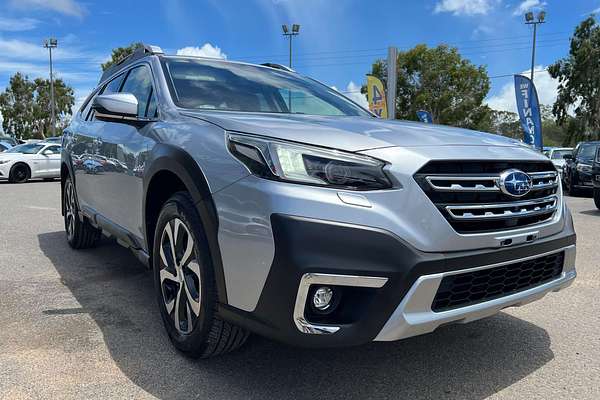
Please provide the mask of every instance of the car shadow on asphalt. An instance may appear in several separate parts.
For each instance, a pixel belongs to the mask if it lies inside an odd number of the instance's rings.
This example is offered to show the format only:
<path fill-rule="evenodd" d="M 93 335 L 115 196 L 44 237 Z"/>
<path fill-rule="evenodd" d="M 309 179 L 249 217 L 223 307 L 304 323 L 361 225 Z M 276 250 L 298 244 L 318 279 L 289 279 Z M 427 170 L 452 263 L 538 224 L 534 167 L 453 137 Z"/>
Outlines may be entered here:
<path fill-rule="evenodd" d="M 580 214 L 595 216 L 600 217 L 600 210 L 598 209 L 591 209 L 593 210 L 588 210 L 580 211 Z"/>
<path fill-rule="evenodd" d="M 494 317 L 464 325 L 446 326 L 431 334 L 392 343 L 376 343 L 344 349 L 310 350 L 292 347 L 255 336 L 241 349 L 231 354 L 208 360 L 189 360 L 172 348 L 162 326 L 153 290 L 152 274 L 141 265 L 129 251 L 109 241 L 104 241 L 98 248 L 75 252 L 67 245 L 63 231 L 38 235 L 39 245 L 59 273 L 62 281 L 83 308 L 75 311 L 88 313 L 101 330 L 107 347 L 117 366 L 135 384 L 147 392 L 161 399 L 200 398 L 204 399 L 331 398 L 355 399 L 376 398 L 413 399 L 483 399 L 521 380 L 553 359 L 550 338 L 545 330 L 526 321 L 502 313 Z M 70 318 L 71 309 L 44 311 L 56 318 Z"/>

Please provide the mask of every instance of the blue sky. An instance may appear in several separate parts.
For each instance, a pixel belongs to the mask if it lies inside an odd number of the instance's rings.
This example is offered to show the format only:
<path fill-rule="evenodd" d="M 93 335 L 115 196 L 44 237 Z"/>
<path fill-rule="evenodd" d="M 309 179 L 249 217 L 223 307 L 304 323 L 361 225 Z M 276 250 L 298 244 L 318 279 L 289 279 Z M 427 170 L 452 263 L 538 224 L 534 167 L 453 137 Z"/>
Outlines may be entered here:
<path fill-rule="evenodd" d="M 355 92 L 363 82 L 373 60 L 384 55 L 391 44 L 404 50 L 422 42 L 432 46 L 442 43 L 454 45 L 474 63 L 487 65 L 491 77 L 529 70 L 531 29 L 523 23 L 523 11 L 543 8 L 548 12 L 547 21 L 540 29 L 536 69 L 541 69 L 568 53 L 568 40 L 575 26 L 590 13 L 600 9 L 600 0 L 427 0 L 419 1 L 397 0 L 173 0 L 169 1 L 135 0 L 0 0 L 0 90 L 4 89 L 11 75 L 19 70 L 33 77 L 48 76 L 47 51 L 41 47 L 43 39 L 52 35 L 59 39 L 55 67 L 58 75 L 75 89 L 78 104 L 96 84 L 100 71 L 99 64 L 108 58 L 112 48 L 138 41 L 159 45 L 168 53 L 184 52 L 252 62 L 287 62 L 287 42 L 281 34 L 281 23 L 301 23 L 301 34 L 294 40 L 296 69 L 356 97 L 361 95 Z M 510 76 L 494 78 L 488 101 L 494 108 L 513 109 L 514 101 Z M 536 81 L 542 102 L 551 104 L 556 92 L 556 83 L 545 73 L 540 73 Z"/>

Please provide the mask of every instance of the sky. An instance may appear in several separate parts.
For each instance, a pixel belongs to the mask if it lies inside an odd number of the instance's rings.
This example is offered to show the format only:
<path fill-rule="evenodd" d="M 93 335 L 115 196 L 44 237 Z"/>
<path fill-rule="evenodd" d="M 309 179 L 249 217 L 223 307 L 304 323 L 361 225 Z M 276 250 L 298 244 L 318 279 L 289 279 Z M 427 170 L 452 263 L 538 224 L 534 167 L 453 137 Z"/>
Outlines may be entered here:
<path fill-rule="evenodd" d="M 600 12 L 600 0 L 332 0 L 26 0 L 0 0 L 0 91 L 4 90 L 11 76 L 18 70 L 31 78 L 48 77 L 48 51 L 42 47 L 43 39 L 52 36 L 58 38 L 58 48 L 54 53 L 55 74 L 75 89 L 76 108 L 95 86 L 100 75 L 100 63 L 110 59 L 111 49 L 137 41 L 160 46 L 168 54 L 191 54 L 257 63 L 272 62 L 288 64 L 288 43 L 281 30 L 281 24 L 301 24 L 300 34 L 294 38 L 294 70 L 334 87 L 363 104 L 367 101 L 359 92 L 373 61 L 385 57 L 389 46 L 405 50 L 421 43 L 433 46 L 443 43 L 457 47 L 462 55 L 477 65 L 486 65 L 493 86 L 486 100 L 493 109 L 516 110 L 511 74 L 530 71 L 532 29 L 524 23 L 523 12 L 545 9 L 548 21 L 539 27 L 536 67 L 536 82 L 541 103 L 552 104 L 556 96 L 556 83 L 543 69 L 568 54 L 569 39 L 576 25 L 593 12 Z"/>

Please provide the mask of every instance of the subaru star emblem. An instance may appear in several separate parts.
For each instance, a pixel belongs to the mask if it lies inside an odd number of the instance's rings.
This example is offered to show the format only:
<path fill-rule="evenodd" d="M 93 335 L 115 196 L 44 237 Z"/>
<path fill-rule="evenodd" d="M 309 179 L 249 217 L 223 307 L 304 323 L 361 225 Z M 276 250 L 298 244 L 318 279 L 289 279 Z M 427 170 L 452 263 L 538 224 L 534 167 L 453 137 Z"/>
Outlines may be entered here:
<path fill-rule="evenodd" d="M 520 197 L 524 196 L 530 192 L 533 186 L 532 178 L 528 174 L 516 169 L 511 169 L 501 172 L 499 180 L 499 186 L 501 191 L 506 194 L 513 197 Z"/>

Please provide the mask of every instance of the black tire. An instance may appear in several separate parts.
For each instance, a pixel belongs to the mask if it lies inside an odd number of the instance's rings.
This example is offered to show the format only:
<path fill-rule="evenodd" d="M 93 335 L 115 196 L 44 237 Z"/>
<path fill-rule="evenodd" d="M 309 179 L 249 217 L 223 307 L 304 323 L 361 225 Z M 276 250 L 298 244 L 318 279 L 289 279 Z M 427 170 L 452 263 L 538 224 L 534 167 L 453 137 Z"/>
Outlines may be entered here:
<path fill-rule="evenodd" d="M 101 230 L 92 226 L 87 219 L 79 217 L 78 207 L 75 192 L 74 186 L 70 178 L 67 178 L 64 185 L 63 196 L 64 211 L 63 209 L 65 228 L 68 244 L 74 249 L 82 249 L 94 247 L 101 237 Z"/>
<path fill-rule="evenodd" d="M 244 344 L 249 334 L 246 330 L 221 319 L 217 312 L 217 290 L 212 261 L 204 228 L 193 201 L 187 192 L 177 192 L 163 206 L 157 221 L 153 246 L 153 265 L 156 294 L 161 316 L 166 330 L 172 343 L 179 351 L 192 358 L 208 358 L 232 351 Z"/>
<path fill-rule="evenodd" d="M 597 208 L 600 210 L 600 188 L 594 188 L 593 196 L 594 198 L 594 202 Z"/>
<path fill-rule="evenodd" d="M 13 166 L 10 171 L 9 176 L 9 182 L 14 183 L 25 183 L 31 177 L 31 173 L 30 169 L 28 165 L 23 163 L 18 163 Z"/>
<path fill-rule="evenodd" d="M 572 174 L 569 178 L 568 182 L 566 184 L 566 194 L 567 194 L 572 197 L 576 197 L 579 193 L 579 190 L 575 187 L 574 182 L 574 177 Z"/>

